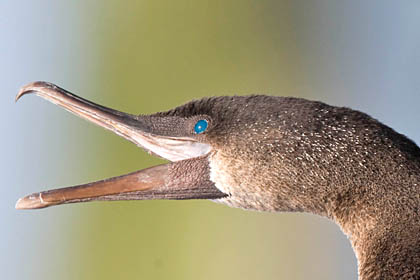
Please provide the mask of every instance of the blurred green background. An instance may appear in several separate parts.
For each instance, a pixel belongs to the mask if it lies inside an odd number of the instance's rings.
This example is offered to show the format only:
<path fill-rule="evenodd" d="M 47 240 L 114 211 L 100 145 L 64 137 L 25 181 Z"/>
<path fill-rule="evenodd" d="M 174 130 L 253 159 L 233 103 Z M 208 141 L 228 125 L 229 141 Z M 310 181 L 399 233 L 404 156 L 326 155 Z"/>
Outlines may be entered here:
<path fill-rule="evenodd" d="M 356 261 L 348 241 L 336 225 L 326 219 L 307 214 L 246 212 L 205 201 L 158 201 L 95 203 L 62 206 L 35 211 L 18 211 L 13 208 L 17 198 L 29 193 L 53 187 L 73 185 L 118 175 L 162 163 L 121 138 L 78 118 L 34 96 L 24 98 L 15 105 L 14 97 L 20 86 L 35 80 L 50 81 L 97 103 L 132 113 L 149 113 L 166 110 L 192 99 L 204 96 L 261 93 L 309 98 L 365 111 L 419 143 L 420 97 L 420 3 L 416 1 L 250 1 L 15 1 L 0 1 L 0 74 L 2 133 L 2 162 L 0 262 L 3 279 L 357 279 Z"/>

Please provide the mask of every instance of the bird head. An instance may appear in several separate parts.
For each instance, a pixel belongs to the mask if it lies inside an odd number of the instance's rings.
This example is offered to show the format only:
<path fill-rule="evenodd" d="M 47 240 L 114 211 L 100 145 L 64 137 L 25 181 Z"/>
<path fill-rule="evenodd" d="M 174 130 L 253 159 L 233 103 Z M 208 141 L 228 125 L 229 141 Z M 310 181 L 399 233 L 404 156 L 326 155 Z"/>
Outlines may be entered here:
<path fill-rule="evenodd" d="M 20 209 L 42 208 L 59 204 L 103 200 L 183 199 L 212 199 L 232 206 L 262 210 L 279 210 L 276 208 L 292 209 L 284 198 L 280 199 L 277 186 L 280 180 L 283 185 L 287 185 L 283 172 L 276 172 L 274 166 L 284 166 L 285 162 L 278 157 L 288 132 L 283 129 L 290 121 L 290 107 L 300 102 L 292 98 L 281 100 L 267 96 L 230 96 L 206 98 L 193 101 L 171 110 L 150 115 L 134 115 L 121 112 L 91 102 L 75 95 L 53 84 L 45 82 L 36 82 L 23 87 L 17 96 L 16 100 L 29 93 L 33 93 L 77 115 L 111 131 L 125 138 L 149 152 L 170 161 L 170 163 L 112 178 L 82 185 L 34 193 L 18 200 L 16 207 Z M 283 168 L 289 172 L 292 168 Z"/>

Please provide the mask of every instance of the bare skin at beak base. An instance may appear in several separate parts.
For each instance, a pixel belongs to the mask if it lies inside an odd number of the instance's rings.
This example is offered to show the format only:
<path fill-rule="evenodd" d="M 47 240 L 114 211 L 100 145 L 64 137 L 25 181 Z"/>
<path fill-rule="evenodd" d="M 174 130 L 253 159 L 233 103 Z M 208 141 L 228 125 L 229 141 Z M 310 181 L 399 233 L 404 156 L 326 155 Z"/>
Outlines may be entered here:
<path fill-rule="evenodd" d="M 195 157 L 183 159 L 181 154 L 180 159 L 174 162 L 153 167 L 116 177 L 82 185 L 46 191 L 32 194 L 19 199 L 16 204 L 16 209 L 34 209 L 68 203 L 84 202 L 98 200 L 128 200 L 173 199 L 215 199 L 228 196 L 216 188 L 210 180 L 207 154 Z M 148 127 L 135 116 L 101 106 L 74 95 L 52 84 L 43 82 L 35 82 L 22 88 L 16 97 L 16 101 L 24 95 L 32 92 L 54 103 L 79 116 L 110 130 L 123 137 L 141 146 L 157 150 L 162 149 L 164 155 L 173 156 L 166 150 L 171 150 L 171 142 L 177 143 L 177 139 L 170 139 L 153 135 L 148 131 Z M 179 143 L 185 143 L 186 148 L 199 146 L 198 152 L 205 150 L 198 145 L 190 144 L 182 138 Z"/>

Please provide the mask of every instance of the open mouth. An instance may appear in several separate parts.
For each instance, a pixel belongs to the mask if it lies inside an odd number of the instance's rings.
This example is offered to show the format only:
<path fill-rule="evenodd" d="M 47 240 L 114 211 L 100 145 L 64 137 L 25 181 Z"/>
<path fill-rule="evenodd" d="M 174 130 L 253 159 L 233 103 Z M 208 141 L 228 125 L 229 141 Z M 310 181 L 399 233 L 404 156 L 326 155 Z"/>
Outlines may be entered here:
<path fill-rule="evenodd" d="M 29 209 L 42 208 L 54 205 L 97 200 L 133 200 L 156 199 L 190 199 L 194 198 L 211 199 L 221 198 L 227 196 L 216 188 L 209 178 L 208 155 L 211 151 L 211 146 L 205 143 L 199 142 L 190 137 L 179 137 L 164 135 L 148 122 L 148 116 L 137 116 L 117 111 L 94 103 L 77 96 L 53 84 L 44 82 L 35 82 L 22 88 L 16 97 L 16 101 L 24 95 L 29 93 L 33 93 L 79 116 L 103 127 L 127 139 L 151 153 L 155 154 L 170 161 L 170 163 L 153 167 L 128 174 L 79 186 L 70 187 L 31 194 L 18 200 L 16 204 L 16 209 Z"/>

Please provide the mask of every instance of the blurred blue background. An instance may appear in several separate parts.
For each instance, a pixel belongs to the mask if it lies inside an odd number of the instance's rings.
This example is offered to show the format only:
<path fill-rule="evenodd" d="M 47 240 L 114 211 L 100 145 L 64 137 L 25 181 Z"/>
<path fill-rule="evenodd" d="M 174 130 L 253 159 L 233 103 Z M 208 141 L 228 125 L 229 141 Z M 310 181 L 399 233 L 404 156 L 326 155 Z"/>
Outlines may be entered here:
<path fill-rule="evenodd" d="M 32 192 L 54 187 L 73 185 L 122 174 L 162 162 L 115 135 L 75 117 L 38 97 L 29 96 L 14 104 L 14 98 L 20 87 L 35 80 L 50 81 L 95 102 L 131 113 L 148 113 L 165 110 L 194 98 L 215 95 L 260 93 L 302 97 L 357 109 L 368 113 L 419 143 L 420 97 L 420 3 L 416 1 L 257 1 L 15 1 L 0 1 L 0 66 L 2 174 L 1 200 L 0 269 L 5 279 L 357 279 L 356 260 L 347 239 L 335 224 L 323 218 L 307 214 L 246 212 L 205 201 L 160 201 L 97 203 L 68 205 L 35 211 L 18 211 L 13 208 L 17 198 Z"/>

